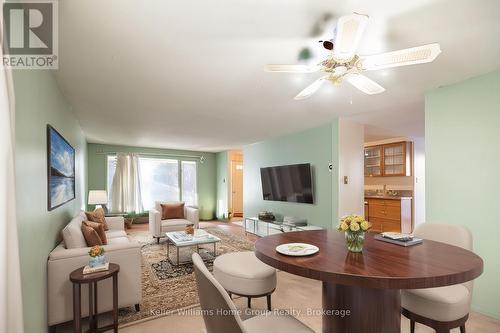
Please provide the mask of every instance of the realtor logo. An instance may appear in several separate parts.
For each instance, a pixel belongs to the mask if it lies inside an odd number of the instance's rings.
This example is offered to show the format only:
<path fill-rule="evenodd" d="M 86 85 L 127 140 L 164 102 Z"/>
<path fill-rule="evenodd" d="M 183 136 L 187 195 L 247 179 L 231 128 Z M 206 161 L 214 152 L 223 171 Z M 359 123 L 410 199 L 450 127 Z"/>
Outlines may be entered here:
<path fill-rule="evenodd" d="M 19 69 L 58 69 L 58 14 L 56 1 L 31 1 L 25 1 L 7 2 L 3 3 L 3 56 L 2 63 L 4 67 Z"/>

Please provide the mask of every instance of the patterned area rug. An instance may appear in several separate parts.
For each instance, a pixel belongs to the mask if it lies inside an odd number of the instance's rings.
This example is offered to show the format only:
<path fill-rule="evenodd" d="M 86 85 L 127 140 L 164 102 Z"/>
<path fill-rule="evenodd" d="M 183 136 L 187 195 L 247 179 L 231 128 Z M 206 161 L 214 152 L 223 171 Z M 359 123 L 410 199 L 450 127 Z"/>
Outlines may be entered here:
<path fill-rule="evenodd" d="M 119 323 L 123 324 L 139 320 L 150 319 L 166 315 L 177 310 L 196 305 L 198 305 L 197 288 L 193 270 L 193 266 L 189 259 L 191 255 L 197 248 L 180 248 L 180 262 L 187 262 L 178 266 L 172 264 L 176 262 L 176 254 L 174 246 L 170 246 L 170 258 L 167 258 L 167 251 L 165 239 L 159 245 L 145 232 L 132 232 L 128 235 L 143 244 L 142 249 L 142 295 L 141 310 L 137 313 L 133 307 L 119 310 Z M 255 245 L 243 237 L 231 234 L 217 227 L 211 227 L 204 230 L 222 239 L 217 245 L 217 255 L 231 252 L 248 251 L 253 251 Z M 213 262 L 213 245 L 200 246 L 200 254 L 210 270 Z"/>

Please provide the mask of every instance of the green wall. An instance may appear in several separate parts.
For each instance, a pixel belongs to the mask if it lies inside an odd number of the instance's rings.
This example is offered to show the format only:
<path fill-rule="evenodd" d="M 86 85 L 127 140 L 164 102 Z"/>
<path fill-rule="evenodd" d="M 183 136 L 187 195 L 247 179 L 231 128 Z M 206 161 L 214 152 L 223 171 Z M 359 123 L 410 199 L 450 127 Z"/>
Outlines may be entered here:
<path fill-rule="evenodd" d="M 207 220 L 213 219 L 215 215 L 216 203 L 216 160 L 215 153 L 189 151 L 151 148 L 110 145 L 89 143 L 87 146 L 88 152 L 88 190 L 102 190 L 106 189 L 106 179 L 107 175 L 106 164 L 106 155 L 99 152 L 131 152 L 142 153 L 143 155 L 152 154 L 168 154 L 191 155 L 203 155 L 206 160 L 202 163 L 198 163 L 198 197 L 200 213 L 200 219 Z M 185 160 L 198 160 L 195 158 L 181 158 Z"/>
<path fill-rule="evenodd" d="M 500 234 L 500 222 L 498 216 L 498 205 L 500 181 L 500 70 L 486 75 L 470 79 L 460 83 L 434 90 L 426 95 L 425 109 L 426 193 L 426 221 L 465 225 L 470 229 L 474 237 L 474 251 L 483 258 L 485 265 L 483 275 L 476 280 L 474 290 L 473 309 L 500 319 L 500 260 L 498 256 L 500 245 L 498 238 Z"/>
<path fill-rule="evenodd" d="M 14 74 L 14 84 L 16 99 L 16 181 L 17 219 L 19 236 L 25 332 L 38 333 L 47 331 L 47 274 L 46 265 L 49 252 L 56 246 L 60 239 L 60 231 L 83 206 L 86 180 L 86 141 L 79 124 L 58 88 L 51 72 L 42 70 L 16 70 Z M 47 161 L 46 128 L 49 123 L 63 135 L 76 150 L 76 199 L 50 212 L 47 209 Z"/>
<path fill-rule="evenodd" d="M 329 172 L 328 165 L 331 162 L 338 167 L 338 120 L 328 125 L 250 145 L 244 147 L 244 216 L 256 216 L 260 211 L 267 210 L 274 212 L 280 218 L 285 215 L 307 218 L 309 224 L 330 228 L 334 225 L 333 219 L 337 220 L 338 198 L 333 197 L 332 193 L 338 193 L 338 168 L 335 167 L 333 172 Z M 300 163 L 311 163 L 313 170 L 314 205 L 308 204 L 268 201 L 262 199 L 262 190 L 260 176 L 260 168 L 265 167 Z"/>
<path fill-rule="evenodd" d="M 228 157 L 229 153 L 226 151 L 222 152 L 218 152 L 216 155 L 217 181 L 217 218 L 220 219 L 228 218 L 228 210 L 229 176 L 229 164 Z"/>

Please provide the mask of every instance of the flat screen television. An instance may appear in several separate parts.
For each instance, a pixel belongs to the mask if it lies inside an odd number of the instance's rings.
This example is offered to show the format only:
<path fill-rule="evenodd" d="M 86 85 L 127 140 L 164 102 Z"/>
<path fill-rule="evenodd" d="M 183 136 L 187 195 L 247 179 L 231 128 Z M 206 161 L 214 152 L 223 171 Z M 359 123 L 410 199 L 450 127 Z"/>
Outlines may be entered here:
<path fill-rule="evenodd" d="M 313 195 L 312 180 L 311 165 L 307 163 L 308 164 L 299 164 L 260 168 L 263 197 L 264 200 L 275 201 L 280 201 L 313 204 Z"/>

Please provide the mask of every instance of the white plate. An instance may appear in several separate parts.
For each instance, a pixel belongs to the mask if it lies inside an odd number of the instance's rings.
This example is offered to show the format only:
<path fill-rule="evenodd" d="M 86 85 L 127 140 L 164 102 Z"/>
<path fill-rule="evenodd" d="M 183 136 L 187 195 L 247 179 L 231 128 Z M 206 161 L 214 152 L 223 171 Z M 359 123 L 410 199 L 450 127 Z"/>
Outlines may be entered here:
<path fill-rule="evenodd" d="M 283 244 L 276 247 L 276 251 L 282 254 L 290 256 L 308 256 L 316 253 L 320 250 L 319 249 L 318 247 L 310 244 L 300 243 L 286 243 L 288 244 Z"/>

